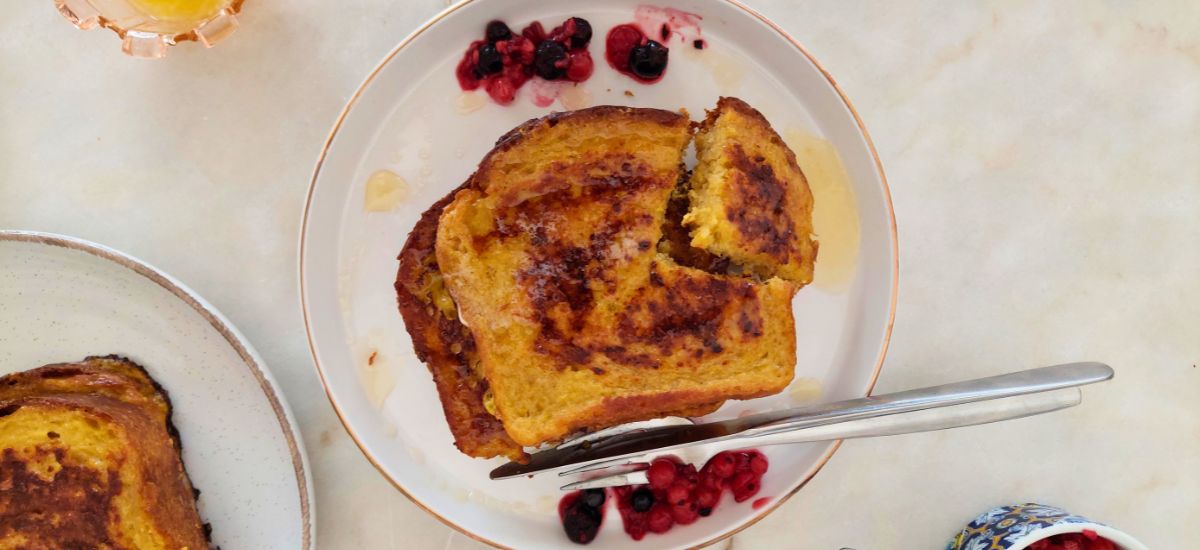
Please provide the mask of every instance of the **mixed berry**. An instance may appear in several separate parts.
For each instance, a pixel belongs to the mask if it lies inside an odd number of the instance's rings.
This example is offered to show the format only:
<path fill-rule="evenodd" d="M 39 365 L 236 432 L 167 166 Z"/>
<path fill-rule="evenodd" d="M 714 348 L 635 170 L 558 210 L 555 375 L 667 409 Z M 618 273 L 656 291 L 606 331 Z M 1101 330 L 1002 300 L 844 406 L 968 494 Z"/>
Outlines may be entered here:
<path fill-rule="evenodd" d="M 665 533 L 676 525 L 687 525 L 712 514 L 726 489 L 731 492 L 735 502 L 744 502 L 760 492 L 762 477 L 768 469 L 768 460 L 757 450 L 718 453 L 699 470 L 693 465 L 679 462 L 670 458 L 659 458 L 653 461 L 646 472 L 648 483 L 643 485 L 614 487 L 611 495 L 621 516 L 625 531 L 635 540 L 640 540 L 648 533 Z M 585 543 L 593 540 L 603 518 L 602 509 L 605 499 L 602 491 L 590 490 L 567 495 L 560 503 L 559 510 L 567 536 L 574 542 Z"/>
<path fill-rule="evenodd" d="M 606 60 L 614 69 L 644 83 L 657 82 L 664 74 L 668 63 L 669 49 L 660 42 L 649 38 L 637 25 L 623 24 L 615 27 L 609 31 L 606 40 Z M 664 40 L 672 34 L 667 26 L 663 24 L 661 32 Z"/>
<path fill-rule="evenodd" d="M 570 541 L 586 545 L 594 539 L 602 523 L 604 515 L 603 511 L 606 500 L 606 492 L 602 489 L 591 489 L 583 491 L 578 491 L 567 495 L 559 502 L 559 513 L 563 528 Z"/>
<path fill-rule="evenodd" d="M 492 99 L 500 104 L 511 104 L 522 85 L 535 76 L 548 80 L 563 80 L 582 83 L 592 75 L 593 62 L 587 48 L 592 36 L 592 28 L 588 21 L 573 16 L 547 33 L 539 22 L 534 22 L 516 34 L 502 21 L 492 21 L 486 26 L 483 40 L 473 41 L 464 54 L 456 69 L 456 76 L 462 90 L 473 90 L 483 87 Z"/>
<path fill-rule="evenodd" d="M 1048 538 L 1034 542 L 1027 548 L 1031 550 L 1118 550 L 1117 546 L 1110 541 L 1100 536 L 1094 531 L 1085 529 L 1080 533 L 1067 533 L 1055 535 Z"/>

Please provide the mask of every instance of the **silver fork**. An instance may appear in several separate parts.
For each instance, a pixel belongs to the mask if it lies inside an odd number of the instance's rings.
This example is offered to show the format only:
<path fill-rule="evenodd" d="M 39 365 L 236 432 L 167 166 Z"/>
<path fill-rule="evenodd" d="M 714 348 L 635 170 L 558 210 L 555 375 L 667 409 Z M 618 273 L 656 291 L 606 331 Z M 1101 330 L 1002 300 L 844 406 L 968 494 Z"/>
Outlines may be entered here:
<path fill-rule="evenodd" d="M 676 421 L 677 425 L 644 428 L 613 435 L 583 438 L 534 454 L 528 464 L 509 463 L 492 471 L 491 478 L 498 479 L 574 467 L 560 472 L 559 476 L 584 475 L 590 478 L 565 485 L 564 490 L 645 483 L 645 471 L 652 457 L 699 444 L 707 454 L 733 449 L 795 443 L 904 434 L 988 423 L 1046 413 L 1077 405 L 1082 399 L 1078 386 L 1112 379 L 1113 369 L 1101 363 L 1072 363 L 914 390 L 702 424 Z"/>

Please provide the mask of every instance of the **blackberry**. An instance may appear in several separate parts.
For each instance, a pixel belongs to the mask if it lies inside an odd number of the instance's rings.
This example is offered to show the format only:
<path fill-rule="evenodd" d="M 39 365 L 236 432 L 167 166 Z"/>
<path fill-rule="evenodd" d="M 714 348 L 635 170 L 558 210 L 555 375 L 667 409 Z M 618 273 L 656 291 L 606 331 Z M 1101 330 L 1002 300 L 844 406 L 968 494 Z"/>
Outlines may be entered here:
<path fill-rule="evenodd" d="M 503 59 L 501 55 L 493 44 L 484 44 L 479 47 L 478 52 L 478 61 L 477 66 L 479 75 L 488 75 L 497 73 L 503 70 Z"/>
<path fill-rule="evenodd" d="M 574 22 L 575 28 L 575 32 L 570 38 L 570 43 L 572 48 L 581 48 L 586 46 L 591 40 L 593 33 L 591 25 L 587 20 L 577 17 L 570 18 Z"/>
<path fill-rule="evenodd" d="M 647 80 L 658 78 L 665 70 L 667 65 L 669 50 L 657 41 L 649 40 L 644 44 L 636 46 L 630 51 L 629 65 L 633 73 L 639 77 Z"/>
<path fill-rule="evenodd" d="M 485 32 L 486 40 L 492 43 L 504 40 L 508 40 L 513 35 L 510 29 L 503 21 L 495 20 L 488 23 Z"/>
<path fill-rule="evenodd" d="M 565 534 L 573 542 L 585 545 L 594 539 L 600 527 L 603 517 L 602 513 L 598 508 L 583 506 L 578 501 L 573 505 L 567 508 L 563 513 L 562 524 Z"/>
<path fill-rule="evenodd" d="M 581 501 L 587 506 L 593 508 L 599 508 L 604 504 L 606 497 L 605 491 L 602 489 L 590 489 L 585 491 L 584 491 L 581 497 Z"/>
<path fill-rule="evenodd" d="M 533 66 L 536 74 L 546 80 L 555 80 L 565 75 L 567 53 L 564 47 L 556 41 L 550 40 L 545 40 L 538 45 L 535 51 Z"/>
<path fill-rule="evenodd" d="M 633 509 L 638 512 L 646 512 L 653 506 L 655 499 L 653 493 L 647 488 L 643 487 L 633 492 L 631 496 L 631 505 Z"/>

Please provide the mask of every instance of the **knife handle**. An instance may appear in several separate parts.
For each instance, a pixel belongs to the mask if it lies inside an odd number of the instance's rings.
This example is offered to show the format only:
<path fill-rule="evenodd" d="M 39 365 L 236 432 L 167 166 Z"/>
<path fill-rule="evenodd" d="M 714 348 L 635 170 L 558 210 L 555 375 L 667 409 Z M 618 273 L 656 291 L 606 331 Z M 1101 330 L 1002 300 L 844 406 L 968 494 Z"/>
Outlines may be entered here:
<path fill-rule="evenodd" d="M 990 423 L 1047 413 L 1071 407 L 1080 403 L 1082 399 L 1081 391 L 1077 388 L 1070 388 L 1055 391 L 961 404 L 896 414 L 851 420 L 759 436 L 748 440 L 755 446 L 825 441 L 844 439 L 885 436 L 923 432 Z M 739 438 L 742 443 L 746 443 L 747 439 Z"/>
<path fill-rule="evenodd" d="M 741 419 L 750 425 L 737 434 L 736 438 L 752 438 L 821 425 L 991 400 L 1082 386 L 1111 379 L 1114 373 L 1111 367 L 1101 363 L 1083 362 L 1051 366 L 984 378 L 838 402 L 808 408 L 770 413 Z"/>

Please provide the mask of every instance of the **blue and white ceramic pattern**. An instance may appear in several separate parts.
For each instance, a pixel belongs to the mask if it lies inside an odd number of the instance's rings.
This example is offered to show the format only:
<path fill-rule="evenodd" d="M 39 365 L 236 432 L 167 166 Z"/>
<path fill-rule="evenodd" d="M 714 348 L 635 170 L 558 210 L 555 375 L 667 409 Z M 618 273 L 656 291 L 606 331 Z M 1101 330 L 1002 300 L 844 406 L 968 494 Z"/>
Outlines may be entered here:
<path fill-rule="evenodd" d="M 1126 534 L 1108 526 L 1068 512 L 1060 508 L 1034 503 L 1003 506 L 988 511 L 971 521 L 947 546 L 947 550 L 1023 550 L 1034 542 L 1056 534 L 1081 532 L 1085 529 L 1095 531 L 1101 536 L 1115 543 L 1123 550 L 1147 550 L 1145 546 Z"/>

